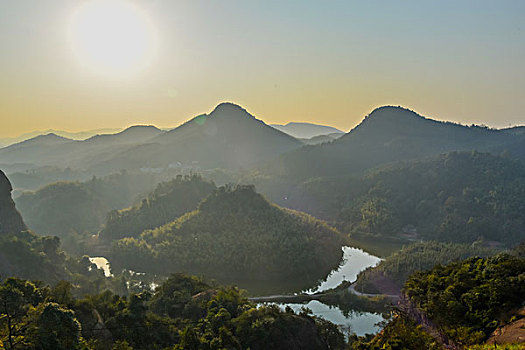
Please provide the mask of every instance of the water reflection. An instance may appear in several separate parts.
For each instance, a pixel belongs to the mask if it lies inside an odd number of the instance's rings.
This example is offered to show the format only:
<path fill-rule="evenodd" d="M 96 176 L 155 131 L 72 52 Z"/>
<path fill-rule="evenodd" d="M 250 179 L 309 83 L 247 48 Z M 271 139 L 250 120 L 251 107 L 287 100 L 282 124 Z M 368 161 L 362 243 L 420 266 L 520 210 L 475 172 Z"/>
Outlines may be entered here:
<path fill-rule="evenodd" d="M 306 292 L 310 294 L 325 291 L 336 287 L 344 281 L 348 281 L 352 282 L 356 280 L 358 274 L 362 271 L 369 267 L 376 266 L 382 259 L 365 252 L 360 249 L 346 246 L 341 249 L 343 249 L 343 261 L 339 267 L 331 272 L 329 276 L 318 286 L 307 291 Z"/>
<path fill-rule="evenodd" d="M 296 304 L 290 303 L 286 304 L 274 303 L 284 310 L 288 306 L 292 308 L 296 313 L 301 311 L 304 306 L 311 310 L 313 315 L 320 317 L 340 326 L 345 330 L 349 330 L 349 332 L 354 333 L 360 336 L 367 334 L 373 334 L 380 331 L 381 327 L 377 325 L 380 322 L 385 321 L 381 314 L 371 313 L 367 312 L 351 311 L 346 315 L 337 307 L 331 307 L 316 300 L 313 300 L 305 304 Z"/>

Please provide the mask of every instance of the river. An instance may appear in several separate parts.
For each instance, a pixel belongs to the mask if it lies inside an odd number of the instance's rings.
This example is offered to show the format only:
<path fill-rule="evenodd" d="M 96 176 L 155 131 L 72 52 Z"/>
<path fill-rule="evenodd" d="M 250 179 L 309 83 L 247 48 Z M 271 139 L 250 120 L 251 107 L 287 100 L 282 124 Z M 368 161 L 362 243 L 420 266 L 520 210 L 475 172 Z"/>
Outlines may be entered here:
<path fill-rule="evenodd" d="M 385 321 L 381 314 L 368 312 L 352 311 L 345 315 L 342 310 L 337 307 L 331 307 L 315 299 L 304 304 L 290 303 L 274 303 L 284 309 L 288 306 L 297 312 L 301 310 L 301 308 L 306 307 L 311 310 L 313 315 L 320 317 L 340 326 L 343 330 L 347 330 L 360 336 L 367 334 L 374 334 L 381 330 L 377 323 Z M 333 271 L 328 277 L 317 286 L 304 292 L 311 294 L 328 290 L 336 287 L 344 281 L 354 282 L 360 272 L 371 266 L 376 266 L 382 259 L 367 253 L 360 249 L 347 246 L 343 248 L 343 260 L 339 267 Z"/>
<path fill-rule="evenodd" d="M 313 300 L 305 304 L 289 303 L 275 303 L 284 309 L 287 305 L 295 311 L 299 311 L 303 307 L 309 308 L 312 312 L 312 314 L 330 321 L 358 335 L 363 335 L 369 333 L 377 333 L 381 328 L 376 324 L 384 320 L 380 314 L 366 312 L 352 311 L 346 315 L 337 307 L 332 307 L 315 300 Z M 382 259 L 367 253 L 360 249 L 347 246 L 343 248 L 343 259 L 339 267 L 331 272 L 327 278 L 316 286 L 303 292 L 311 294 L 328 290 L 337 287 L 342 281 L 355 281 L 359 273 L 369 267 L 377 265 Z M 89 260 L 96 265 L 99 269 L 103 269 L 106 276 L 111 276 L 108 259 L 102 257 L 93 257 Z"/>

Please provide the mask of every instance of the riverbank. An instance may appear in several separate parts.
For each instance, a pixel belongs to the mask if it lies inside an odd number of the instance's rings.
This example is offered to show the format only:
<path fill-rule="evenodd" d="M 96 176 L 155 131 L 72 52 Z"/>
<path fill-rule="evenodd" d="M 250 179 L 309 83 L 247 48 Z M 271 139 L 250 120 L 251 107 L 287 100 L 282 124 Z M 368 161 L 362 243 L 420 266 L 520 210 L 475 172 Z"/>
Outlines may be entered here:
<path fill-rule="evenodd" d="M 369 312 L 386 313 L 397 303 L 399 296 L 395 295 L 371 294 L 366 294 L 358 292 L 353 288 L 353 284 L 347 281 L 345 281 L 336 288 L 319 293 L 312 294 L 276 295 L 249 297 L 250 301 L 258 303 L 270 303 L 285 304 L 289 303 L 300 304 L 315 300 L 330 306 L 335 307 L 348 312 L 352 310 Z"/>

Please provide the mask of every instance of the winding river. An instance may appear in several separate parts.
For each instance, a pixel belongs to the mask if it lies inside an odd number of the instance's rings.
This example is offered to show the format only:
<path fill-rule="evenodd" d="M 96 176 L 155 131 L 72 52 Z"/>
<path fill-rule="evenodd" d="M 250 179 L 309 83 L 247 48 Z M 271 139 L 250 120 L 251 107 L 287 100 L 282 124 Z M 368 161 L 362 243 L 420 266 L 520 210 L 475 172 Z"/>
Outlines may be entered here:
<path fill-rule="evenodd" d="M 360 335 L 376 333 L 380 330 L 378 323 L 384 320 L 380 314 L 356 311 L 352 311 L 345 315 L 342 310 L 337 307 L 332 307 L 315 300 L 313 300 L 305 304 L 289 303 L 274 303 L 283 309 L 289 306 L 295 311 L 300 311 L 302 307 L 306 307 L 312 311 L 312 314 L 330 321 L 353 333 Z M 382 259 L 367 253 L 360 249 L 347 246 L 343 248 L 343 259 L 339 267 L 331 272 L 327 278 L 318 285 L 304 292 L 310 294 L 325 291 L 337 287 L 342 281 L 355 281 L 359 273 L 369 267 L 377 265 Z M 93 257 L 89 260 L 96 265 L 99 269 L 103 269 L 107 277 L 111 276 L 108 259 L 102 257 Z"/>
<path fill-rule="evenodd" d="M 345 315 L 342 310 L 337 307 L 332 307 L 316 300 L 312 300 L 305 304 L 289 303 L 274 303 L 284 309 L 288 306 L 292 308 L 296 312 L 301 310 L 301 308 L 306 307 L 311 310 L 313 315 L 320 317 L 340 326 L 344 330 L 361 336 L 367 334 L 372 334 L 377 333 L 382 328 L 377 324 L 385 320 L 381 314 L 367 312 L 353 311 Z M 310 294 L 328 290 L 336 287 L 344 281 L 354 282 L 360 272 L 369 267 L 376 266 L 382 259 L 367 253 L 360 249 L 347 246 L 343 248 L 343 260 L 339 267 L 331 272 L 327 278 L 317 286 L 304 292 Z"/>

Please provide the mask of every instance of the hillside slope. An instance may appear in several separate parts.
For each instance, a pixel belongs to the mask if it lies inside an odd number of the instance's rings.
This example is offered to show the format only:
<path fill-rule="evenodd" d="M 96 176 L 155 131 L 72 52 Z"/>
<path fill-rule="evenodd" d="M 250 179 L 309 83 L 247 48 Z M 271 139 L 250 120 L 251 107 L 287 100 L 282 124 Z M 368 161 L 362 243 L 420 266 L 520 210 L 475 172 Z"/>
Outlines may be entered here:
<path fill-rule="evenodd" d="M 84 169 L 90 165 L 108 158 L 128 148 L 132 145 L 140 144 L 153 137 L 162 133 L 162 131 L 152 126 L 132 126 L 118 133 L 114 134 L 97 135 L 82 141 L 68 139 L 53 134 L 43 135 L 0 149 L 0 163 L 10 164 L 19 163 L 28 163 L 33 165 L 33 167 L 50 166 L 70 167 Z"/>
<path fill-rule="evenodd" d="M 174 220 L 185 213 L 195 210 L 198 204 L 216 188 L 214 184 L 203 180 L 201 177 L 194 175 L 185 177 L 179 176 L 171 181 L 159 184 L 153 193 L 139 204 L 129 208 L 111 211 L 108 215 L 104 226 L 99 235 L 101 239 L 108 240 L 118 239 L 126 237 L 136 237 L 145 230 L 156 228 Z"/>
<path fill-rule="evenodd" d="M 12 188 L 11 184 L 5 174 L 0 170 L 0 235 L 7 234 L 14 234 L 18 233 L 27 229 L 27 228 L 20 214 L 17 210 L 13 201 L 11 197 Z"/>
<path fill-rule="evenodd" d="M 110 169 L 138 169 L 144 167 L 161 168 L 174 167 L 196 167 L 204 169 L 215 168 L 226 168 L 235 169 L 249 166 L 261 161 L 270 159 L 290 150 L 296 149 L 302 146 L 302 142 L 267 125 L 262 121 L 257 119 L 241 107 L 231 103 L 221 103 L 210 114 L 197 116 L 184 124 L 151 140 L 147 143 L 133 147 L 93 166 L 92 169 L 98 171 L 106 171 Z"/>
<path fill-rule="evenodd" d="M 350 173 L 357 173 L 381 164 L 433 155 L 456 150 L 470 150 L 489 151 L 495 148 L 504 149 L 506 145 L 512 145 L 520 140 L 519 136 L 504 132 L 474 126 L 469 127 L 447 122 L 441 122 L 425 118 L 410 110 L 399 107 L 386 106 L 378 108 L 368 115 L 358 126 L 342 137 L 333 142 L 314 146 L 307 146 L 284 155 L 279 160 L 267 165 L 264 171 L 271 174 L 303 179 L 320 176 L 338 176 Z"/>
<path fill-rule="evenodd" d="M 165 274 L 176 271 L 196 273 L 228 281 L 255 280 L 273 280 L 300 279 L 305 286 L 324 277 L 339 264 L 342 254 L 341 248 L 342 240 L 338 233 L 324 223 L 305 214 L 284 209 L 271 204 L 255 191 L 252 186 L 240 186 L 235 188 L 221 187 L 200 204 L 199 209 L 155 230 L 145 231 L 138 239 L 128 238 L 119 241 L 112 247 L 111 258 L 112 264 L 117 270 L 121 268 Z"/>

